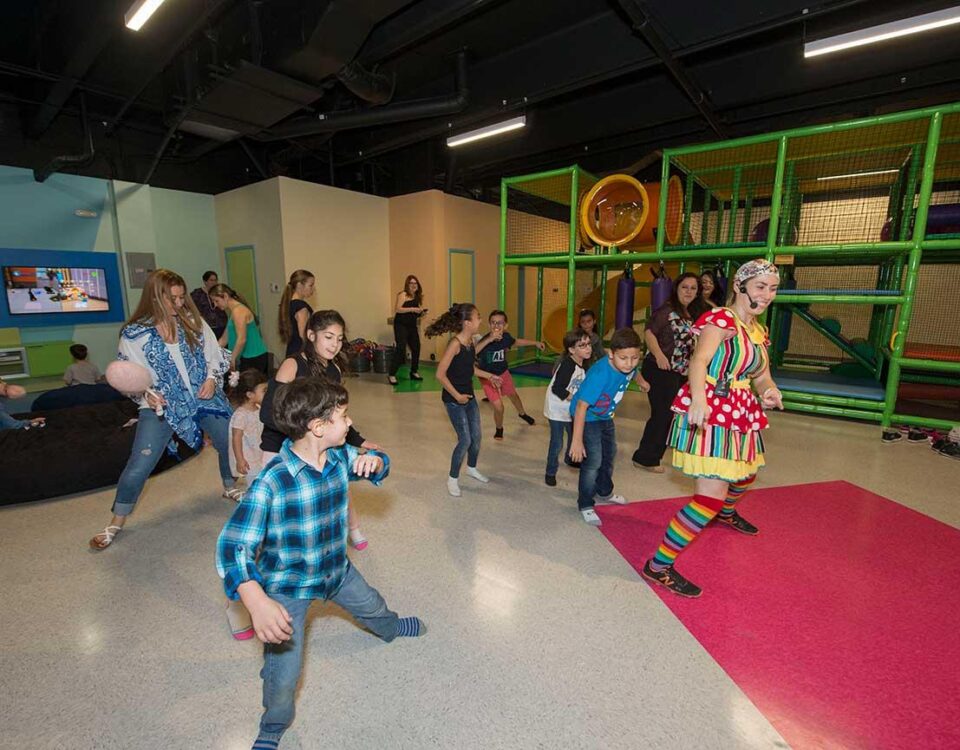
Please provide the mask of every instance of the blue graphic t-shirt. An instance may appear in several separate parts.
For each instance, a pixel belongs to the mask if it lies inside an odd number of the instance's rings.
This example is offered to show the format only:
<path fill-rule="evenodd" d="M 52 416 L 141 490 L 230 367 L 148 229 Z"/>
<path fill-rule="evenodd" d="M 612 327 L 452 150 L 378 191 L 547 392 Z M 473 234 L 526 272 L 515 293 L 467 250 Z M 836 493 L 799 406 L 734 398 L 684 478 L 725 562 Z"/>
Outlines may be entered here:
<path fill-rule="evenodd" d="M 501 339 L 497 341 L 490 341 L 479 354 L 480 368 L 485 371 L 495 375 L 500 375 L 507 371 L 506 352 L 515 344 L 515 340 L 509 332 L 504 332 Z M 489 338 L 490 334 L 483 338 Z M 479 342 L 482 343 L 484 339 Z"/>
<path fill-rule="evenodd" d="M 605 357 L 592 366 L 587 372 L 584 381 L 572 399 L 569 408 L 571 417 L 575 416 L 577 404 L 582 401 L 588 404 L 586 421 L 595 421 L 612 419 L 617 406 L 622 399 L 631 379 L 635 378 L 636 369 L 626 374 L 615 369 L 610 361 L 609 357 Z"/>

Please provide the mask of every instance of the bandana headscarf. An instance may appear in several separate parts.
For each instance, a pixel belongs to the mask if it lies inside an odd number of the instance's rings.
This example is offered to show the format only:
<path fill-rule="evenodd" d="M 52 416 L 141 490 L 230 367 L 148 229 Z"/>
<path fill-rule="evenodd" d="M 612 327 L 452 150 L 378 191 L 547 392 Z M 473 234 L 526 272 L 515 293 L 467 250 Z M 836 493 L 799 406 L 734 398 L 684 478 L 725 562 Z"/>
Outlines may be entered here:
<path fill-rule="evenodd" d="M 761 275 L 774 274 L 778 274 L 778 270 L 775 265 L 764 259 L 760 258 L 749 261 L 740 266 L 734 277 L 735 287 L 737 289 L 748 280 Z"/>

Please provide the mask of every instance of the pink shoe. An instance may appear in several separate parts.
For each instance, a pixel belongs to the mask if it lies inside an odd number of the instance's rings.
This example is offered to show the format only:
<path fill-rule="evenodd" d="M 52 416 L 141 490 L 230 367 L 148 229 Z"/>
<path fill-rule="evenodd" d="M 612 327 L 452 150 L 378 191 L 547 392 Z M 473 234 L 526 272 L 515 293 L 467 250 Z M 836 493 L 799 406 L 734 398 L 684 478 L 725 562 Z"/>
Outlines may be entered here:
<path fill-rule="evenodd" d="M 349 542 L 356 550 L 361 551 L 365 549 L 368 545 L 368 541 L 359 528 L 349 530 Z"/>

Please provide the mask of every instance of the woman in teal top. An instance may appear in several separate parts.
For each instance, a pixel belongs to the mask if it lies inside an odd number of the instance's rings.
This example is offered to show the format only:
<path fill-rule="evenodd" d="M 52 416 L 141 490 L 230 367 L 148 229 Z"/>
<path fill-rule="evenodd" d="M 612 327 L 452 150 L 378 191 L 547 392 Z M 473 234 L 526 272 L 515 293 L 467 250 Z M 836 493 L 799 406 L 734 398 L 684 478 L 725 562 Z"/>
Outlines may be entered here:
<path fill-rule="evenodd" d="M 230 370 L 256 369 L 268 375 L 268 360 L 267 349 L 259 331 L 256 318 L 240 294 L 225 284 L 218 284 L 208 292 L 213 305 L 219 309 L 226 311 L 228 319 L 226 329 L 220 339 L 220 344 L 232 351 L 230 366 Z"/>

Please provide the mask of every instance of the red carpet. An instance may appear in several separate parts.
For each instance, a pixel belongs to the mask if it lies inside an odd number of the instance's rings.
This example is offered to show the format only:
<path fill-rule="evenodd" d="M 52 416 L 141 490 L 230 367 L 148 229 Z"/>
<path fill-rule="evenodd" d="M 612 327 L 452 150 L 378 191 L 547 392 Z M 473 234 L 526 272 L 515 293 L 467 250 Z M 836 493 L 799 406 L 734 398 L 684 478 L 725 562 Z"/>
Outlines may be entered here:
<path fill-rule="evenodd" d="M 662 600 L 794 748 L 859 748 L 874 750 L 960 747 L 960 531 L 844 481 L 752 490 L 738 509 L 762 530 L 752 538 L 713 523 L 679 558 L 677 569 L 705 590 L 699 599 L 685 599 L 655 586 Z M 598 508 L 603 521 L 602 532 L 638 573 L 657 547 L 669 520 L 689 497 Z"/>

